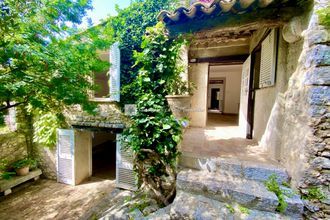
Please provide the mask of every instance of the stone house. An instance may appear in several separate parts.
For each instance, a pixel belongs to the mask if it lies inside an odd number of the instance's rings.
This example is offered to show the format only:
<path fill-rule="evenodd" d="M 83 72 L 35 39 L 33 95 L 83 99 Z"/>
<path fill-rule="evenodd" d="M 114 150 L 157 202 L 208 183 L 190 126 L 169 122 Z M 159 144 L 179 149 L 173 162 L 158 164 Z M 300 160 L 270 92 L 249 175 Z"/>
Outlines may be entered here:
<path fill-rule="evenodd" d="M 172 12 L 162 11 L 157 18 L 164 23 L 172 36 L 184 35 L 190 42 L 190 46 L 183 49 L 183 58 L 186 62 L 188 70 L 186 77 L 198 87 L 191 99 L 190 127 L 185 133 L 182 145 L 183 155 L 180 162 L 185 166 L 201 170 L 206 169 L 210 172 L 221 173 L 225 170 L 232 176 L 239 173 L 243 179 L 268 178 L 273 172 L 280 176 L 286 172 L 292 187 L 305 194 L 316 187 L 323 191 L 325 198 L 317 203 L 317 208 L 307 203 L 307 212 L 312 212 L 315 218 L 330 218 L 329 205 L 330 160 L 329 135 L 329 112 L 330 92 L 329 88 L 330 72 L 329 27 L 323 26 L 318 18 L 318 10 L 329 7 L 329 1 L 318 0 L 312 1 L 245 0 L 216 0 L 212 1 L 192 1 L 187 7 L 180 7 Z M 212 191 L 213 184 L 206 184 L 208 174 L 195 174 L 182 171 L 178 176 L 178 191 L 196 192 L 214 200 L 214 194 L 206 194 L 196 188 L 201 186 Z M 218 180 L 210 173 L 210 182 L 230 185 L 230 181 Z M 234 195 L 231 200 L 239 201 Z M 247 201 L 239 204 L 250 205 Z M 278 169 L 285 171 L 276 173 Z M 203 180 L 196 177 L 203 176 Z"/>
<path fill-rule="evenodd" d="M 187 66 L 187 74 L 183 77 L 195 83 L 197 88 L 191 99 L 190 128 L 185 132 L 181 146 L 182 154 L 179 165 L 192 170 L 183 169 L 178 175 L 177 180 L 178 193 L 172 207 L 176 217 L 180 218 L 186 215 L 193 216 L 198 204 L 196 194 L 213 205 L 223 202 L 235 202 L 259 213 L 274 213 L 279 204 L 279 200 L 274 193 L 268 192 L 263 183 L 274 173 L 280 182 L 289 180 L 291 187 L 306 195 L 314 187 L 318 188 L 328 197 L 318 201 L 303 203 L 299 197 L 287 198 L 288 208 L 285 215 L 295 218 L 301 218 L 302 212 L 316 218 L 330 218 L 329 181 L 330 159 L 329 135 L 330 69 L 329 30 L 319 22 L 317 11 L 329 5 L 327 0 L 308 1 L 300 0 L 215 0 L 213 1 L 195 2 L 171 12 L 164 11 L 160 12 L 158 19 L 164 23 L 173 37 L 182 34 L 190 41 L 189 47 L 183 49 L 183 58 Z M 112 172 L 105 174 L 116 180 L 118 188 L 134 188 L 134 178 L 130 156 L 122 151 L 119 140 L 127 119 L 118 107 L 119 95 L 120 52 L 115 44 L 109 51 L 101 53 L 101 57 L 112 63 L 109 79 L 106 73 L 99 74 L 96 81 L 102 88 L 98 94 L 93 94 L 93 100 L 98 103 L 99 108 L 94 116 L 82 114 L 79 108 L 74 109 L 67 115 L 73 129 L 58 130 L 58 143 L 55 149 L 46 149 L 41 147 L 37 149 L 44 174 L 50 178 L 55 178 L 60 182 L 74 185 L 99 172 L 97 161 L 105 168 Z M 102 156 L 107 155 L 111 164 L 102 164 L 103 160 Z M 205 210 L 211 212 L 219 209 L 210 205 L 211 209 Z"/>

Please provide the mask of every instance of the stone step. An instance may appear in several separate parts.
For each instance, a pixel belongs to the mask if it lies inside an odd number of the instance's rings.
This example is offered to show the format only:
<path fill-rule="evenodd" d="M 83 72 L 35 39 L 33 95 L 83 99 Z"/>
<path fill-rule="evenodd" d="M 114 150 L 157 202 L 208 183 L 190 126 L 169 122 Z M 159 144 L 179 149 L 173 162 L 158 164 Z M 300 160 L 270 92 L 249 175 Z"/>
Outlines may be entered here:
<path fill-rule="evenodd" d="M 205 158 L 187 154 L 185 153 L 181 155 L 179 163 L 182 167 L 194 169 L 199 170 L 207 170 L 211 172 L 215 172 L 229 176 L 244 178 L 252 180 L 260 181 L 264 181 L 268 180 L 271 175 L 275 174 L 279 183 L 285 182 L 289 182 L 289 177 L 285 169 L 273 161 L 262 161 L 254 160 L 254 161 L 242 159 L 232 158 Z"/>
<path fill-rule="evenodd" d="M 177 177 L 177 188 L 178 192 L 182 191 L 204 196 L 208 198 L 222 202 L 235 202 L 248 208 L 262 211 L 275 212 L 278 205 L 279 204 L 277 196 L 272 192 L 268 191 L 263 182 L 256 181 L 232 176 L 227 176 L 217 172 L 209 172 L 205 170 L 198 171 L 196 170 L 181 170 Z M 290 198 L 285 198 L 288 205 L 286 212 L 289 215 L 300 215 L 303 211 L 303 204 L 298 196 L 293 196 Z"/>
<path fill-rule="evenodd" d="M 290 219 L 291 220 L 302 219 L 302 216 L 289 216 L 276 213 L 250 209 L 235 203 L 225 203 L 202 196 L 184 192 L 178 192 L 178 193 L 174 201 L 170 207 L 169 213 L 160 212 L 155 213 L 146 219 L 160 220 L 179 219 L 192 219 L 215 220 L 221 219 L 232 220 L 238 220 L 236 219 L 248 220 L 246 219 L 252 220 L 256 219 L 261 220 L 267 220 L 271 219 L 282 220 Z"/>

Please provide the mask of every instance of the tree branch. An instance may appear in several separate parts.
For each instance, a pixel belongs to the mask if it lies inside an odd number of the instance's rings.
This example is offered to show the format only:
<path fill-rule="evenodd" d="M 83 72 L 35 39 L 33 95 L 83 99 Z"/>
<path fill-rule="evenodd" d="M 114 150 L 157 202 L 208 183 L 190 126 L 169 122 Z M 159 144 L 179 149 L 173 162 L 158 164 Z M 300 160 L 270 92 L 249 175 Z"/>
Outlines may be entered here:
<path fill-rule="evenodd" d="M 3 111 L 13 107 L 15 107 L 24 103 L 26 102 L 21 102 L 13 104 L 9 104 L 11 103 L 7 101 L 6 104 L 6 106 L 2 107 L 0 107 L 0 111 Z"/>

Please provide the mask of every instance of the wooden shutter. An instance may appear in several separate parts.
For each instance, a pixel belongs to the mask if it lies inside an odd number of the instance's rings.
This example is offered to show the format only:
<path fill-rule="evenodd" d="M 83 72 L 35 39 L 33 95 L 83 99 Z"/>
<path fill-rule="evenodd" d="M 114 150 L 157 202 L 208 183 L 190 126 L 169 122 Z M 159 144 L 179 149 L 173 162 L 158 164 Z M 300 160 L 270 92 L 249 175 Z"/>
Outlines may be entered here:
<path fill-rule="evenodd" d="M 119 43 L 117 42 L 113 44 L 110 49 L 110 65 L 111 63 L 110 70 L 110 100 L 119 102 L 120 100 L 120 54 Z"/>
<path fill-rule="evenodd" d="M 117 133 L 116 142 L 116 152 L 117 150 L 116 157 L 116 186 L 120 188 L 132 190 L 136 190 L 136 182 L 134 173 L 133 168 L 133 156 L 131 152 L 127 149 L 121 146 L 121 135 Z"/>
<path fill-rule="evenodd" d="M 57 167 L 57 180 L 58 182 L 67 184 L 74 185 L 75 176 L 74 175 L 74 130 L 57 129 L 57 135 Z"/>
<path fill-rule="evenodd" d="M 276 63 L 277 55 L 277 33 L 275 29 L 273 29 L 270 33 L 264 40 L 262 43 L 261 52 L 260 76 L 259 81 L 259 87 L 262 88 L 272 86 L 275 84 Z"/>

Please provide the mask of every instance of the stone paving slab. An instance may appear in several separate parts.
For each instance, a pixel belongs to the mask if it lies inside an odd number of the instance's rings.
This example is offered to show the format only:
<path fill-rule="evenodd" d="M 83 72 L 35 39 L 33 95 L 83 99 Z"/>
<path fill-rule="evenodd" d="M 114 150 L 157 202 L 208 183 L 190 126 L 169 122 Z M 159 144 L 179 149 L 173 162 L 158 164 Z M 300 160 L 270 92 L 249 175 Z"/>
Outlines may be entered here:
<path fill-rule="evenodd" d="M 89 181 L 87 181 L 77 186 L 72 186 L 61 184 L 51 180 L 46 180 L 42 179 L 28 185 L 24 188 L 5 197 L 0 197 L 0 219 L 9 220 L 15 220 L 19 219 L 30 220 L 56 220 L 71 219 L 69 220 L 81 219 L 82 216 L 100 202 L 101 200 L 115 189 L 115 182 L 110 180 L 103 180 L 101 179 L 93 178 Z"/>
<path fill-rule="evenodd" d="M 272 192 L 268 191 L 262 182 L 240 178 L 233 176 L 228 176 L 214 172 L 190 170 L 184 170 L 179 172 L 177 179 L 177 185 L 178 191 L 190 192 L 208 197 L 208 198 L 222 202 L 236 202 L 249 208 L 264 211 L 275 212 L 278 205 L 278 197 Z M 293 215 L 302 213 L 303 205 L 299 197 L 294 197 L 286 199 L 288 205 L 288 214 Z"/>
<path fill-rule="evenodd" d="M 281 220 L 293 220 L 303 219 L 300 217 L 294 217 L 282 215 L 281 214 L 262 211 L 250 209 L 245 208 L 245 213 L 243 213 L 241 207 L 237 204 L 233 204 L 225 203 L 210 199 L 200 195 L 194 195 L 189 193 L 183 192 L 179 192 L 176 197 L 174 201 L 166 212 L 159 212 L 155 213 L 146 219 L 158 220 L 181 219 L 192 219 L 215 220 L 221 219 L 232 220 L 240 219 L 249 220 L 256 220 L 254 219 L 263 220 L 268 220 L 272 219 Z"/>
<path fill-rule="evenodd" d="M 278 178 L 278 183 L 286 182 L 290 179 L 285 169 L 278 164 L 272 161 L 263 162 L 259 161 L 253 161 L 247 160 L 240 158 L 239 159 L 235 158 L 217 157 L 218 158 L 211 157 L 211 158 L 195 156 L 195 155 L 184 154 L 180 156 L 180 160 L 179 164 L 183 167 L 195 169 L 200 170 L 207 170 L 211 172 L 217 172 L 221 174 L 234 176 L 253 180 L 262 181 L 267 181 L 271 174 L 275 174 Z"/>

